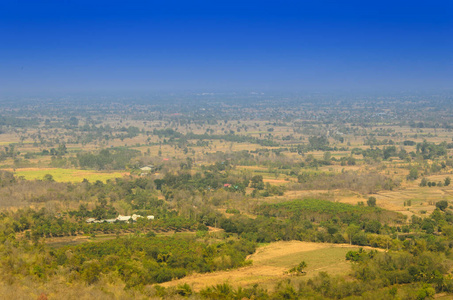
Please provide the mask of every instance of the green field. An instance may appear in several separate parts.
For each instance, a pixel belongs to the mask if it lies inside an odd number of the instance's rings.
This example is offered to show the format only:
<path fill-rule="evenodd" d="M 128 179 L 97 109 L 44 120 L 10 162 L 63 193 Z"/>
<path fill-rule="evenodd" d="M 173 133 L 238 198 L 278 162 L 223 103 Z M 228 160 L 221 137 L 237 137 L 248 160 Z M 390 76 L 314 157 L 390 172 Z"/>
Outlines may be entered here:
<path fill-rule="evenodd" d="M 351 263 L 346 260 L 346 252 L 353 250 L 357 251 L 360 247 L 341 244 L 316 243 L 295 241 L 289 242 L 277 242 L 266 244 L 256 250 L 256 252 L 248 258 L 253 261 L 252 265 L 238 269 L 201 274 L 196 274 L 161 284 L 165 287 L 177 286 L 178 284 L 187 283 L 196 290 L 200 290 L 204 287 L 227 281 L 230 285 L 243 287 L 255 284 L 260 284 L 271 290 L 275 283 L 282 278 L 290 276 L 287 271 L 297 265 L 302 261 L 307 262 L 306 275 L 302 278 L 313 278 L 322 271 L 326 271 L 331 275 L 347 275 L 351 269 Z"/>
<path fill-rule="evenodd" d="M 98 180 L 105 182 L 109 179 L 120 178 L 124 176 L 130 174 L 125 172 L 104 172 L 92 170 L 65 169 L 57 168 L 47 168 L 43 169 L 31 168 L 26 168 L 22 169 L 17 169 L 15 173 L 16 176 L 24 178 L 28 180 L 42 180 L 46 174 L 52 175 L 54 180 L 58 182 L 81 182 L 85 179 L 89 180 L 90 182 L 94 182 Z"/>
<path fill-rule="evenodd" d="M 360 247 L 333 247 L 317 250 L 308 251 L 303 253 L 299 253 L 284 255 L 274 260 L 268 262 L 267 264 L 271 266 L 288 266 L 289 269 L 304 260 L 307 264 L 306 272 L 308 277 L 313 277 L 321 271 L 326 271 L 332 275 L 342 274 L 350 270 L 350 262 L 345 261 L 346 253 L 352 250 L 357 251 Z"/>

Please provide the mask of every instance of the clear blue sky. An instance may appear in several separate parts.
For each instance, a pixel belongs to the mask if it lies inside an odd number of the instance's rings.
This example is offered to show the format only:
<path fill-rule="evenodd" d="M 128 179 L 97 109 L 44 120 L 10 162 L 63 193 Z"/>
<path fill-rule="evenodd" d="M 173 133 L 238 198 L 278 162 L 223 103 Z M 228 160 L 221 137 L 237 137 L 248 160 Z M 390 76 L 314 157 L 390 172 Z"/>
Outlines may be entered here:
<path fill-rule="evenodd" d="M 386 90 L 429 90 L 453 88 L 453 1 L 321 1 L 237 1 L 233 0 L 185 1 L 162 0 L 158 1 L 91 1 L 0 0 L 0 93 L 85 92 L 121 91 L 188 90 L 268 90 L 279 91 Z"/>

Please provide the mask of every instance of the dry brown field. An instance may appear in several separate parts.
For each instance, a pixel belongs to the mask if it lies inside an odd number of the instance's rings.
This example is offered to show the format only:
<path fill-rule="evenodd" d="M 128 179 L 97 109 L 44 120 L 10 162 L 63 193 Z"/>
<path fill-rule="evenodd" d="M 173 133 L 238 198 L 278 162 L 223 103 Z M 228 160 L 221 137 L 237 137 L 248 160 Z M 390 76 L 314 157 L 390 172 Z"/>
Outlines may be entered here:
<path fill-rule="evenodd" d="M 181 279 L 163 283 L 162 286 L 167 287 L 177 286 L 181 284 L 187 283 L 196 291 L 206 287 L 226 282 L 235 287 L 245 287 L 258 283 L 262 286 L 271 289 L 277 281 L 294 275 L 288 274 L 288 270 L 297 265 L 304 260 L 307 264 L 306 273 L 303 277 L 308 279 L 313 277 L 322 271 L 327 271 L 332 275 L 347 275 L 351 269 L 351 263 L 345 260 L 345 256 L 348 251 L 360 249 L 359 247 L 346 244 L 314 243 L 308 242 L 292 241 L 286 242 L 282 241 L 265 245 L 261 247 L 253 254 L 247 258 L 252 261 L 252 265 L 243 267 L 237 269 L 203 274 L 193 274 Z M 370 249 L 368 246 L 363 248 Z"/>

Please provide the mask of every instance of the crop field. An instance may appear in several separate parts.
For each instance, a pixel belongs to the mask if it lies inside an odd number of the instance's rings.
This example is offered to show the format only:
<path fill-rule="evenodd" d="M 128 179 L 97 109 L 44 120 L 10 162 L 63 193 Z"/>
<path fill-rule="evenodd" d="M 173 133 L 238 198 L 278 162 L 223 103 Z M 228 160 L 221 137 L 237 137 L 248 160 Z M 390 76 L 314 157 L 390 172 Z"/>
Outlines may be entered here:
<path fill-rule="evenodd" d="M 414 214 L 419 215 L 428 215 L 434 211 L 435 207 L 435 202 L 442 200 L 453 201 L 453 189 L 450 187 L 420 187 L 415 183 L 396 190 L 388 191 L 381 191 L 368 196 L 373 196 L 377 199 L 377 203 L 379 207 L 404 214 L 410 216 Z M 312 198 L 325 199 L 329 199 L 336 202 L 346 203 L 356 205 L 360 202 L 366 202 L 368 197 L 352 191 L 339 190 L 322 190 L 288 191 L 282 196 L 275 196 L 267 198 L 266 202 L 273 203 L 283 202 L 292 199 Z M 411 203 L 405 207 L 404 203 Z"/>
<path fill-rule="evenodd" d="M 243 287 L 255 284 L 262 284 L 270 288 L 278 280 L 285 277 L 292 277 L 293 275 L 286 274 L 288 270 L 297 265 L 302 261 L 307 262 L 306 274 L 303 278 L 312 278 L 322 271 L 326 271 L 332 275 L 348 274 L 351 271 L 350 262 L 346 261 L 345 256 L 348 251 L 360 249 L 356 246 L 352 246 L 345 244 L 316 243 L 295 241 L 285 242 L 281 241 L 265 245 L 259 248 L 255 253 L 248 257 L 253 263 L 252 265 L 233 270 L 216 272 L 207 274 L 194 274 L 179 280 L 175 280 L 161 285 L 165 287 L 177 286 L 186 283 L 193 287 L 193 289 L 197 291 L 207 286 L 210 286 L 220 282 L 227 282 L 236 287 Z"/>
<path fill-rule="evenodd" d="M 91 182 L 100 181 L 105 182 L 110 179 L 119 178 L 130 174 L 127 172 L 103 172 L 92 170 L 66 169 L 58 168 L 25 168 L 21 169 L 17 169 L 15 172 L 16 176 L 25 178 L 27 180 L 42 180 L 46 174 L 52 175 L 53 179 L 58 182 L 81 182 L 85 179 Z"/>
<path fill-rule="evenodd" d="M 442 200 L 446 200 L 450 201 L 453 200 L 453 189 L 450 187 L 419 187 L 417 184 L 406 188 L 393 191 L 380 191 L 375 195 L 380 207 L 387 209 L 401 212 L 408 215 L 417 214 L 429 214 L 434 211 L 436 202 Z M 410 205 L 405 206 L 404 203 L 409 203 L 410 200 Z"/>

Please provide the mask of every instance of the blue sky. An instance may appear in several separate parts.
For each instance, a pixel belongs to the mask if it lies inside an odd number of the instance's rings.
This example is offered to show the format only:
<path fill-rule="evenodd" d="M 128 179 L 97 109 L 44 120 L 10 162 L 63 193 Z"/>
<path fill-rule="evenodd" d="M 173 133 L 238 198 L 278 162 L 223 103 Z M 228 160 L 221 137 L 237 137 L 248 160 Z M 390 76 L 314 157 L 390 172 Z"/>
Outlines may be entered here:
<path fill-rule="evenodd" d="M 83 1 L 10 1 L 0 0 L 0 93 L 95 92 L 136 92 L 194 90 L 221 91 L 247 90 L 296 91 L 335 91 L 424 90 L 451 89 L 453 85 L 453 1 L 195 1 Z"/>

